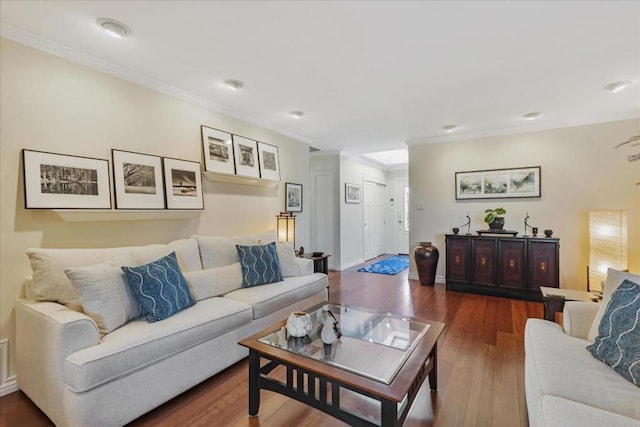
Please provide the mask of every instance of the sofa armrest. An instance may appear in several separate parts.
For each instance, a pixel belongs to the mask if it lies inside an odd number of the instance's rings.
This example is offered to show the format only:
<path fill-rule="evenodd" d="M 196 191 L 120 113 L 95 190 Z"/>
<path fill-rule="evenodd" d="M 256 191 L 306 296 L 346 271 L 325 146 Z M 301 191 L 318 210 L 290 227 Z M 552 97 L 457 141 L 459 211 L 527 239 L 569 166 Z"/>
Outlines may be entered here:
<path fill-rule="evenodd" d="M 313 260 L 306 258 L 300 257 L 296 257 L 295 259 L 299 269 L 301 277 L 302 276 L 310 275 L 314 274 L 314 264 Z"/>
<path fill-rule="evenodd" d="M 63 408 L 62 399 L 64 387 L 64 359 L 70 354 L 87 347 L 99 344 L 100 336 L 96 323 L 86 315 L 54 302 L 38 302 L 19 298 L 15 306 L 16 326 L 16 376 L 19 387 L 57 424 L 63 422 Z"/>
<path fill-rule="evenodd" d="M 564 306 L 563 315 L 563 325 L 565 333 L 578 338 L 587 339 L 588 334 L 595 317 L 601 305 L 599 304 L 591 302 L 573 301 L 567 301 Z"/>

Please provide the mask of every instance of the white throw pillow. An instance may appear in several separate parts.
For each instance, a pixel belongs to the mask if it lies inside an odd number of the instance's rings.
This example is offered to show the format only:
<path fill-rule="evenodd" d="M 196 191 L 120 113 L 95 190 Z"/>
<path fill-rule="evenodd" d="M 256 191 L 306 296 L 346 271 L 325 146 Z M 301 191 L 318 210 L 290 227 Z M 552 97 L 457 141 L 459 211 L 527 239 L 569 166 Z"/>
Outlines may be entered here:
<path fill-rule="evenodd" d="M 96 322 L 101 334 L 107 334 L 141 315 L 141 308 L 134 294 L 126 281 L 122 266 L 133 266 L 135 261 L 132 255 L 127 254 L 106 262 L 90 266 L 65 268 L 65 273 L 80 296 L 84 312 Z"/>
<path fill-rule="evenodd" d="M 127 247 L 119 247 L 115 248 L 95 249 L 65 249 L 35 248 L 27 249 L 26 253 L 29 257 L 31 266 L 33 271 L 32 278 L 34 298 L 39 301 L 54 301 L 78 311 L 82 309 L 78 294 L 64 272 L 64 268 L 89 266 L 110 260 L 125 254 L 131 254 L 131 249 Z"/>
<path fill-rule="evenodd" d="M 183 272 L 183 275 L 189 285 L 192 294 L 197 301 L 225 294 L 241 288 L 243 279 L 240 262 L 237 262 L 230 265 L 226 266 L 198 271 L 187 272 Z"/>
<path fill-rule="evenodd" d="M 610 301 L 613 294 L 624 280 L 629 280 L 635 283 L 640 283 L 640 275 L 631 274 L 626 272 L 622 272 L 611 268 L 608 268 L 607 275 L 603 291 L 603 297 L 598 311 L 595 317 L 588 334 L 588 340 L 593 342 L 598 335 L 599 331 L 599 326 L 604 315 L 604 313 Z"/>
<path fill-rule="evenodd" d="M 167 244 L 154 244 L 145 246 L 133 247 L 131 248 L 137 264 L 135 265 L 142 265 L 150 263 L 170 254 L 172 252 L 176 253 L 177 260 L 182 272 L 191 271 L 202 270 L 202 266 L 200 258 L 200 254 L 197 240 L 193 237 L 188 239 L 181 239 L 173 241 Z"/>
<path fill-rule="evenodd" d="M 278 257 L 282 275 L 284 277 L 295 277 L 300 276 L 299 268 L 295 258 L 295 252 L 292 243 L 288 242 L 276 242 L 276 249 Z"/>

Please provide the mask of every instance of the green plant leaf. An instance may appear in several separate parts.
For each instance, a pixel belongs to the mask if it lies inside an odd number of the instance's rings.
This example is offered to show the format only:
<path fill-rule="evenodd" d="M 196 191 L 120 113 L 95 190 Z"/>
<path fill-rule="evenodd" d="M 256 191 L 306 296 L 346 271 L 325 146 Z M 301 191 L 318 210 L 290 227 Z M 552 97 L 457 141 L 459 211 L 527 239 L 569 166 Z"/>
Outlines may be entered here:
<path fill-rule="evenodd" d="M 487 223 L 490 223 L 494 221 L 496 217 L 496 215 L 492 210 L 488 210 L 491 211 L 484 217 L 484 221 Z"/>

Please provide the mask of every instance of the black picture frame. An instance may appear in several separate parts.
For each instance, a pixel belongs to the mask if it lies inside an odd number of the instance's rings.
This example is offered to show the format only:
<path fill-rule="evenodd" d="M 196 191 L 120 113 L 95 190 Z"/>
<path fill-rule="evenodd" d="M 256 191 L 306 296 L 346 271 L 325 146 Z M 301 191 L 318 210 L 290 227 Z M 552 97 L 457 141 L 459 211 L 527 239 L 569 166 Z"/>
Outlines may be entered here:
<path fill-rule="evenodd" d="M 285 183 L 285 212 L 302 212 L 303 208 L 303 185 L 294 183 Z"/>

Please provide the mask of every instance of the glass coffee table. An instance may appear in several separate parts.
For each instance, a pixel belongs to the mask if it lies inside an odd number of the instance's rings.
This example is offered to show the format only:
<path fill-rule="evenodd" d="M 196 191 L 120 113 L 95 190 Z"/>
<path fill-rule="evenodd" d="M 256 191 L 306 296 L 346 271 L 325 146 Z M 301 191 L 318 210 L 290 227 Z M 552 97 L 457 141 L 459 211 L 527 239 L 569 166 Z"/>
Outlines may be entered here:
<path fill-rule="evenodd" d="M 330 304 L 320 305 L 307 310 L 312 319 L 312 330 L 303 338 L 287 336 L 286 320 L 238 343 L 249 348 L 249 415 L 258 415 L 261 389 L 277 392 L 320 410 L 351 425 L 375 426 L 397 426 L 402 425 L 423 382 L 428 376 L 431 390 L 437 390 L 437 341 L 444 328 L 444 323 L 428 322 L 360 308 Z M 333 344 L 325 345 L 320 338 L 320 332 L 328 311 L 337 319 L 342 336 Z M 369 403 L 367 411 L 359 411 L 356 403 L 364 399 Z M 280 366 L 285 370 L 280 379 L 272 373 Z M 371 413 L 372 405 L 376 413 Z"/>

